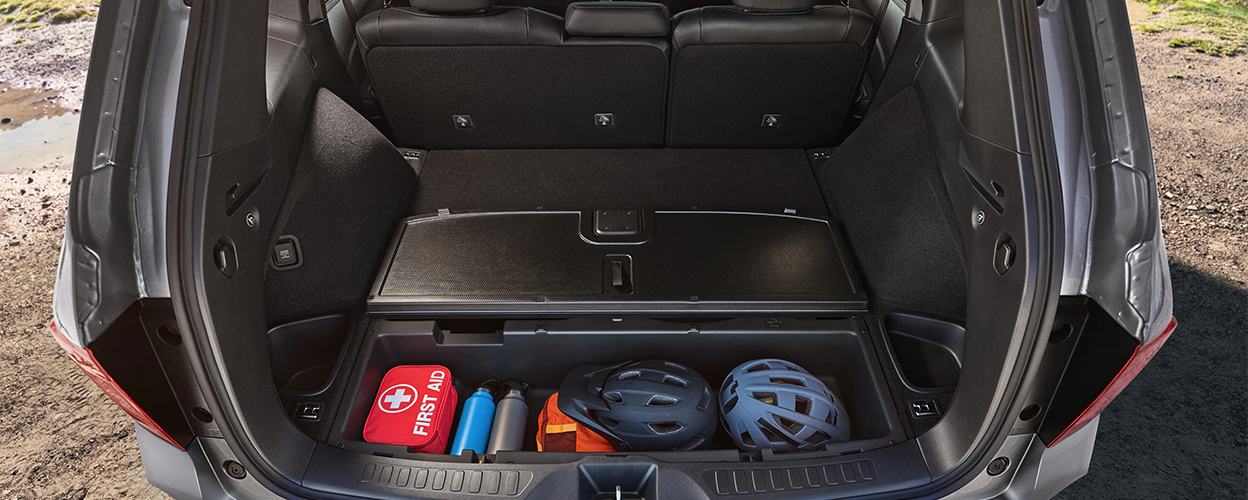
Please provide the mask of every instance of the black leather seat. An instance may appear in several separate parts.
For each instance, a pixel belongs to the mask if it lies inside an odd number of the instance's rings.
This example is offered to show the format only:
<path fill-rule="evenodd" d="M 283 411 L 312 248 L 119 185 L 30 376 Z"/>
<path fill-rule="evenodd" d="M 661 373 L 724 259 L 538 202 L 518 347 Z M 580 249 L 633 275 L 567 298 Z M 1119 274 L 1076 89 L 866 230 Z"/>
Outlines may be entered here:
<path fill-rule="evenodd" d="M 606 6 L 572 4 L 566 26 L 562 17 L 531 8 L 494 6 L 494 0 L 412 0 L 413 7 L 389 8 L 364 16 L 358 24 L 360 43 L 373 88 L 399 145 L 432 149 L 614 147 L 651 147 L 662 144 L 670 27 L 670 18 L 663 5 L 637 2 L 612 2 Z"/>
<path fill-rule="evenodd" d="M 888 2 L 883 11 L 884 16 L 880 24 L 880 29 L 867 66 L 866 78 L 863 84 L 872 87 L 877 86 L 881 80 L 897 44 L 907 5 L 907 0 L 849 0 L 849 6 L 873 15 L 881 11 L 881 3 Z"/>
<path fill-rule="evenodd" d="M 345 65 L 353 80 L 360 84 L 366 79 L 366 72 L 358 44 L 358 39 L 355 32 L 356 24 L 362 16 L 380 9 L 383 5 L 383 0 L 329 0 L 325 1 L 326 16 L 336 45 Z"/>
<path fill-rule="evenodd" d="M 500 0 L 497 5 L 529 7 L 554 13 L 561 13 L 566 12 L 567 8 L 575 0 Z M 654 3 L 662 3 L 673 14 L 694 8 L 713 5 L 732 5 L 730 0 L 658 0 Z M 612 0 L 599 0 L 603 2 Z"/>
<path fill-rule="evenodd" d="M 359 39 L 356 34 L 356 24 L 362 16 L 382 8 L 383 0 L 326 0 L 324 4 L 326 18 L 339 55 L 357 94 L 360 99 L 361 113 L 371 120 L 380 119 L 380 110 L 370 90 L 368 76 L 358 44 Z M 349 102 L 354 102 L 348 97 L 343 97 Z"/>
<path fill-rule="evenodd" d="M 734 7 L 705 7 L 680 13 L 674 18 L 672 79 L 668 138 L 671 147 L 811 147 L 832 144 L 857 93 L 869 52 L 867 39 L 872 26 L 872 15 L 846 6 L 816 6 L 817 0 L 734 0 Z"/>

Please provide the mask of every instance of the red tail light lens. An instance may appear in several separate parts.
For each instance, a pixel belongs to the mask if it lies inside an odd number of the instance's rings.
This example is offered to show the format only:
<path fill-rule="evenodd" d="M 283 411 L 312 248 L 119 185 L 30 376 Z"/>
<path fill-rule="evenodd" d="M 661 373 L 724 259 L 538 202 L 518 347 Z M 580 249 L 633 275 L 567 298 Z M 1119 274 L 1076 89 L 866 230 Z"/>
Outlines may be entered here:
<path fill-rule="evenodd" d="M 78 346 L 68 340 L 61 332 L 54 320 L 49 327 L 58 344 L 68 353 L 71 358 L 102 391 L 141 426 L 184 452 L 185 448 L 178 443 L 164 430 L 140 407 L 134 401 L 101 366 L 89 349 Z"/>
<path fill-rule="evenodd" d="M 1153 339 L 1149 343 L 1138 346 L 1132 355 L 1111 382 L 1087 408 L 1047 446 L 1054 446 L 1070 435 L 1080 430 L 1104 410 L 1115 398 L 1140 372 L 1151 360 L 1168 339 L 1177 326 L 1177 322 L 1173 317 L 1169 324 L 1162 334 Z"/>

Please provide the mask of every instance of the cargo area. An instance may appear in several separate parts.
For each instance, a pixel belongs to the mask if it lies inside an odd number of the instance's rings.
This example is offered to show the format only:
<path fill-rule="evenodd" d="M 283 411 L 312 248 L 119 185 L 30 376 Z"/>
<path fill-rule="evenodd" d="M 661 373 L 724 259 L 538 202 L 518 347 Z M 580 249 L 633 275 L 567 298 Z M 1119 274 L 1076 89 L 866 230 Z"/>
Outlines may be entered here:
<path fill-rule="evenodd" d="M 192 209 L 172 250 L 202 257 L 191 289 L 213 350 L 201 352 L 228 407 L 215 421 L 305 496 L 457 498 L 460 494 L 558 498 L 634 498 L 689 498 L 725 495 L 820 498 L 889 494 L 933 484 L 945 489 L 987 465 L 996 440 L 1015 430 L 1033 433 L 1044 412 L 1013 415 L 1038 329 L 1049 255 L 1044 170 L 1036 168 L 1035 103 L 999 89 L 1016 87 L 1015 63 L 988 65 L 1019 54 L 1001 41 L 1000 22 L 1020 16 L 946 0 L 913 8 L 902 2 L 686 2 L 534 3 L 444 0 L 372 6 L 341 2 L 318 11 L 297 2 L 275 0 L 264 23 L 233 23 L 233 16 L 265 14 L 264 4 L 217 13 L 267 49 L 263 56 L 222 51 L 212 55 L 239 58 L 205 104 L 222 108 L 198 135 L 210 138 L 179 196 Z M 410 412 L 419 382 L 382 383 L 389 371 L 405 365 L 432 374 L 444 366 L 456 387 L 456 405 L 439 438 L 415 444 L 364 439 L 371 415 Z M 527 383 L 524 435 L 517 448 L 491 452 L 455 441 L 505 398 L 498 382 Z M 634 406 L 605 386 L 646 382 L 651 393 Z M 713 429 L 713 434 L 666 439 L 607 435 L 617 426 L 664 435 Z M 587 429 L 602 435 L 593 450 L 554 447 L 549 436 L 593 440 Z M 735 384 L 763 371 L 772 390 Z M 541 415 L 549 395 L 578 392 Z M 605 415 L 630 405 L 642 418 Z"/>
<path fill-rule="evenodd" d="M 961 326 L 938 317 L 890 313 L 890 306 L 873 306 L 842 222 L 833 216 L 815 173 L 833 150 L 641 150 L 403 150 L 409 166 L 419 175 L 411 200 L 382 247 L 363 307 L 350 312 L 284 322 L 271 328 L 268 336 L 276 386 L 296 425 L 328 446 L 371 455 L 457 461 L 475 458 L 417 453 L 403 446 L 366 442 L 361 433 L 384 376 L 394 366 L 437 365 L 449 368 L 460 394 L 457 417 L 475 382 L 489 377 L 527 382 L 528 421 L 522 449 L 474 459 L 528 463 L 575 460 L 577 453 L 537 452 L 538 413 L 576 367 L 655 359 L 678 362 L 696 371 L 717 391 L 732 368 L 753 359 L 780 358 L 806 368 L 842 400 L 851 422 L 851 436 L 793 456 L 831 456 L 886 447 L 936 423 L 956 388 L 960 368 Z M 697 451 L 635 450 L 682 461 L 740 461 L 745 456 L 722 427 L 709 446 Z M 288 270 L 270 269 L 270 284 L 320 264 L 310 260 Z M 915 224 L 936 222 L 931 212 Z"/>

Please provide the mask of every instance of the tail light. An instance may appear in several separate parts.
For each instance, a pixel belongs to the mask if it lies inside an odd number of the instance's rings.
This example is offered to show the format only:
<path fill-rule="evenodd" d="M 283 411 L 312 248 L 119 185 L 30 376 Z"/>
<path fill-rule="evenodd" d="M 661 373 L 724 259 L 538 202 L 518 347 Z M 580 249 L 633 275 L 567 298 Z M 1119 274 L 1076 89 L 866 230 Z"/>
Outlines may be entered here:
<path fill-rule="evenodd" d="M 184 447 L 175 440 L 150 417 L 104 369 L 96 359 L 90 349 L 78 346 L 68 340 L 61 332 L 54 320 L 48 327 L 60 346 L 66 351 L 73 360 L 98 387 L 124 411 L 140 425 L 162 439 L 181 450 L 185 451 Z"/>
<path fill-rule="evenodd" d="M 1148 343 L 1137 346 L 1134 352 L 1112 380 L 1105 388 L 1079 416 L 1064 429 L 1048 444 L 1050 448 L 1084 427 L 1103 411 L 1115 398 L 1141 371 L 1151 360 L 1177 327 L 1177 321 L 1173 317 L 1169 324 L 1162 334 L 1152 340 Z"/>

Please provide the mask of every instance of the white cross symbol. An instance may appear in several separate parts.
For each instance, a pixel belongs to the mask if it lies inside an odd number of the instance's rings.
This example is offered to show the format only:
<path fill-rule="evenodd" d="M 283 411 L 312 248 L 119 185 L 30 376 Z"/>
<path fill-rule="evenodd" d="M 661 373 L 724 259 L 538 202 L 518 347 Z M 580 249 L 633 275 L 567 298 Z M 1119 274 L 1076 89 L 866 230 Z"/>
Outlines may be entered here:
<path fill-rule="evenodd" d="M 389 404 L 391 410 L 397 410 L 402 404 L 406 403 L 412 399 L 412 395 L 405 395 L 405 389 L 399 388 L 394 394 L 385 396 L 384 398 L 384 402 Z"/>

